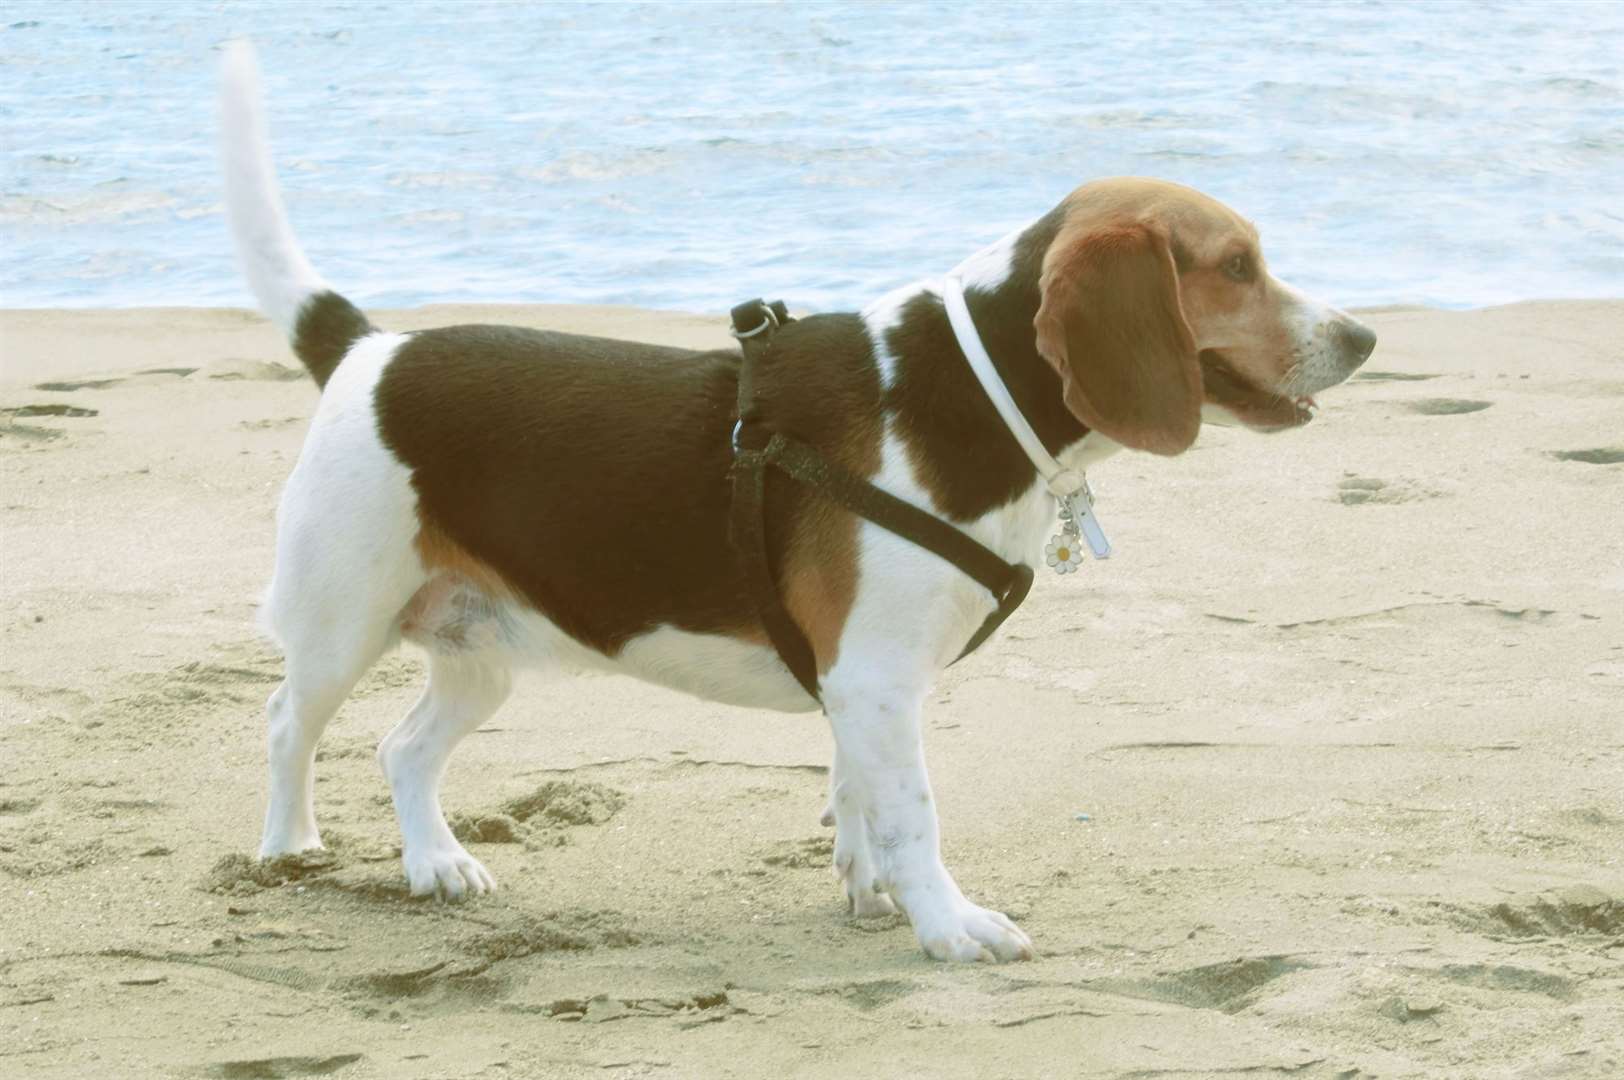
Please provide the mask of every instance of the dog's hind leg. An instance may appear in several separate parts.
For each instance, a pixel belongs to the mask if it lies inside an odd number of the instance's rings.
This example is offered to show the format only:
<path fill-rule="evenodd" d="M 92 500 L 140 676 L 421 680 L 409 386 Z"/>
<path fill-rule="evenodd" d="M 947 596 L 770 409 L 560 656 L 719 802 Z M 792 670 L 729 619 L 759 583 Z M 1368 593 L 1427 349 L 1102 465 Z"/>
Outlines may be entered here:
<path fill-rule="evenodd" d="M 326 726 L 359 679 L 399 637 L 402 611 L 429 576 L 412 544 L 420 526 L 408 470 L 381 444 L 371 403 L 373 386 L 401 338 L 377 333 L 357 344 L 329 383 L 277 514 L 276 568 L 263 610 L 263 622 L 286 652 L 286 677 L 267 705 L 270 794 L 260 852 L 263 858 L 321 846 L 313 806 L 315 745 Z"/>
<path fill-rule="evenodd" d="M 439 786 L 454 747 L 498 709 L 510 691 L 510 672 L 498 649 L 471 653 L 431 653 L 429 680 L 419 701 L 380 744 L 377 757 L 391 788 L 403 838 L 402 859 L 412 895 L 437 895 L 450 901 L 494 890 L 493 877 L 453 836 L 445 820 L 439 800 Z"/>
<path fill-rule="evenodd" d="M 270 791 L 259 855 L 264 858 L 322 847 L 314 810 L 314 757 L 320 735 L 354 685 L 387 646 L 382 636 L 370 640 L 353 642 L 327 652 L 289 652 L 286 677 L 267 702 Z"/>
<path fill-rule="evenodd" d="M 400 613 L 425 576 L 410 546 L 409 533 L 387 537 L 344 535 L 340 529 L 325 535 L 289 527 L 279 539 L 278 566 L 266 611 L 267 620 L 286 652 L 286 677 L 267 702 L 270 793 L 259 855 L 267 857 L 321 847 L 314 811 L 314 762 L 318 738 L 355 685 L 384 652 L 399 640 Z M 382 569 L 393 562 L 393 572 Z"/>

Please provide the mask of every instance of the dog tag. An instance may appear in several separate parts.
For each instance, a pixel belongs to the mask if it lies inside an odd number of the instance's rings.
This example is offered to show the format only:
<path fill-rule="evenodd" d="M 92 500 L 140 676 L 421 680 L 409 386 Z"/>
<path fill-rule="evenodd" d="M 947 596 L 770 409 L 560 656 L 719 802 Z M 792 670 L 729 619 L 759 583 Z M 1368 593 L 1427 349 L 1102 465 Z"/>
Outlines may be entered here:
<path fill-rule="evenodd" d="M 1080 531 L 1094 559 L 1105 559 L 1111 555 L 1112 548 L 1093 510 L 1093 494 L 1085 479 L 1083 486 L 1064 500 L 1071 520 Z"/>

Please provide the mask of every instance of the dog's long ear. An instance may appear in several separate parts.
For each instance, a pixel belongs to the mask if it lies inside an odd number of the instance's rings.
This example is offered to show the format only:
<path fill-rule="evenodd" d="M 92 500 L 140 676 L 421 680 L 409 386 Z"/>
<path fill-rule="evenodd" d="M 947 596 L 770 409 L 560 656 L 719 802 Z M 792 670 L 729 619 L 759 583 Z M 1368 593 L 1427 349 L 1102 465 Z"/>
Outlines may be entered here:
<path fill-rule="evenodd" d="M 1045 256 L 1041 277 L 1041 305 L 1034 321 L 1037 349 L 1060 374 L 1066 406 L 1082 423 L 1125 446 L 1170 456 L 1188 448 L 1200 430 L 1203 387 L 1193 336 L 1181 308 L 1175 267 L 1168 238 L 1144 224 L 1121 224 L 1060 233 Z"/>

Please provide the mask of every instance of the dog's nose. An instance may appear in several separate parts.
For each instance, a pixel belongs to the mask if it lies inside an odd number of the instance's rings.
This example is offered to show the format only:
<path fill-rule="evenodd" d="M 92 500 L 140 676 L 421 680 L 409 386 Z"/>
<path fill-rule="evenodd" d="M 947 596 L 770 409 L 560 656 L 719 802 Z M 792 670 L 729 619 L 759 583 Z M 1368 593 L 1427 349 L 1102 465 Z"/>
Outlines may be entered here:
<path fill-rule="evenodd" d="M 1377 342 L 1377 336 L 1371 328 L 1355 319 L 1344 316 L 1334 323 L 1331 329 L 1332 339 L 1345 364 L 1350 371 L 1360 366 L 1372 353 Z"/>

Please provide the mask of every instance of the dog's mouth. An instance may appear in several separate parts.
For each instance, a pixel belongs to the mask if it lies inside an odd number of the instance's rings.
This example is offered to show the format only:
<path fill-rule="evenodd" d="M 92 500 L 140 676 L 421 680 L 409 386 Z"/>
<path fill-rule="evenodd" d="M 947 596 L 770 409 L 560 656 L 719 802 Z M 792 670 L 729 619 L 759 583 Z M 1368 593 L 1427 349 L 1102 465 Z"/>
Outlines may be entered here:
<path fill-rule="evenodd" d="M 1200 352 L 1199 357 L 1206 401 L 1228 411 L 1245 426 L 1264 432 L 1279 431 L 1302 426 L 1313 419 L 1317 403 L 1311 395 L 1288 396 L 1261 387 L 1238 372 L 1218 350 L 1207 349 Z"/>

